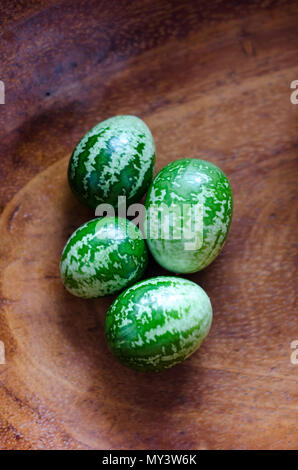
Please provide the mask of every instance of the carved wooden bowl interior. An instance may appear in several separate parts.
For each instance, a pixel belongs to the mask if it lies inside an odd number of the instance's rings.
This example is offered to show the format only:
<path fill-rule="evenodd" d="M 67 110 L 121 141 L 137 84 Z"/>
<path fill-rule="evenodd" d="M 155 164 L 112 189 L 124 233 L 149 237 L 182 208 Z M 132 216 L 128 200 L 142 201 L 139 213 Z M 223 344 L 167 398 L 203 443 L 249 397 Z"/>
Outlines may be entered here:
<path fill-rule="evenodd" d="M 298 2 L 260 2 L 147 0 L 119 1 L 40 0 L 36 2 L 4 1 L 0 6 L 1 28 L 1 52 L 0 79 L 5 83 L 5 104 L 0 106 L 0 134 L 1 267 L 0 340 L 4 343 L 6 363 L 0 366 L 0 449 L 165 449 L 296 448 L 298 441 L 298 368 L 291 342 L 298 339 L 296 294 L 297 274 L 297 195 L 298 107 L 290 101 L 292 80 L 298 79 L 297 42 Z M 235 209 L 231 232 L 223 251 L 213 264 L 202 272 L 187 276 L 206 290 L 214 306 L 213 329 L 201 349 L 181 365 L 157 374 L 138 373 L 122 367 L 107 350 L 103 332 L 104 317 L 113 297 L 86 301 L 67 294 L 60 281 L 58 267 L 61 250 L 72 231 L 82 223 L 93 217 L 93 213 L 79 204 L 70 192 L 66 177 L 67 162 L 77 141 L 96 123 L 116 114 L 133 114 L 142 117 L 152 130 L 157 146 L 157 171 L 172 160 L 184 157 L 200 157 L 219 165 L 230 179 L 234 191 Z M 167 273 L 151 261 L 147 276 Z"/>

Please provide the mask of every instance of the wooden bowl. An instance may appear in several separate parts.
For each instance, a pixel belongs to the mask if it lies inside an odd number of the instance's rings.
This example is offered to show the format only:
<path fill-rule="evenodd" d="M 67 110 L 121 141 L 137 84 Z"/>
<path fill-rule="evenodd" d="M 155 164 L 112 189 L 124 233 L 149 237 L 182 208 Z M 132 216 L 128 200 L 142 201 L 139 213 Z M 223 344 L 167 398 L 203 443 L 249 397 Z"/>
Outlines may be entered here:
<path fill-rule="evenodd" d="M 38 2 L 11 1 L 1 5 L 1 78 L 5 85 L 5 105 L 0 105 L 1 133 L 0 180 L 1 220 L 0 268 L 1 288 L 0 339 L 5 348 L 5 364 L 0 365 L 0 449 L 165 449 L 296 448 L 298 440 L 298 366 L 294 340 L 298 340 L 297 308 L 295 304 L 297 289 L 297 135 L 298 107 L 290 101 L 292 80 L 298 79 L 297 50 L 298 2 L 265 2 L 149 1 L 42 0 Z M 162 373 L 147 374 L 130 371 L 119 364 L 107 350 L 103 333 L 104 317 L 113 297 L 87 301 L 73 297 L 65 291 L 59 277 L 58 264 L 61 251 L 70 233 L 83 222 L 93 217 L 93 213 L 79 204 L 69 190 L 66 177 L 67 162 L 74 146 L 87 130 L 98 122 L 116 114 L 134 114 L 143 118 L 152 130 L 157 145 L 157 171 L 169 162 L 182 157 L 197 157 L 210 160 L 221 167 L 231 181 L 235 199 L 234 219 L 228 242 L 219 258 L 204 271 L 188 276 L 206 290 L 214 306 L 214 321 L 210 335 L 200 350 L 182 364 Z M 157 265 L 151 262 L 147 275 L 166 274 Z"/>

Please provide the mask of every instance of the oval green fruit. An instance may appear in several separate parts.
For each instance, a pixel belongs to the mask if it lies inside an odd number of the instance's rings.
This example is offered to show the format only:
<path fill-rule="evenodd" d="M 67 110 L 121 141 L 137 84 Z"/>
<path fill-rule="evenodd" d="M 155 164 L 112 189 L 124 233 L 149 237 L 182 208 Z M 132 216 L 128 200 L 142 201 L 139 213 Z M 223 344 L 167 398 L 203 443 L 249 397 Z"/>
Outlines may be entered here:
<path fill-rule="evenodd" d="M 139 117 L 127 115 L 120 115 L 108 119 L 96 125 L 83 137 L 76 147 L 70 159 L 68 170 L 68 178 L 70 186 L 73 192 L 82 203 L 94 209 L 100 204 L 107 203 L 117 207 L 119 196 L 124 196 L 128 205 L 138 201 L 146 192 L 152 180 L 155 160 L 155 147 L 152 135 L 146 124 Z"/>
<path fill-rule="evenodd" d="M 105 334 L 107 343 L 110 349 L 122 364 L 140 371 L 158 371 L 171 367 L 185 359 L 198 349 L 210 330 L 212 319 L 212 308 L 209 298 L 203 289 L 196 284 L 188 280 L 176 277 L 169 277 L 165 276 L 144 280 L 125 290 L 113 303 L 107 313 L 105 323 Z"/>
<path fill-rule="evenodd" d="M 67 242 L 62 253 L 60 264 L 60 272 L 63 283 L 67 290 L 78 297 L 87 298 L 99 297 L 112 294 L 125 288 L 140 279 L 146 269 L 148 257 L 146 247 L 140 231 L 134 224 L 126 219 L 115 217 L 104 217 L 89 221 L 77 229 L 71 236 Z"/>
<path fill-rule="evenodd" d="M 219 254 L 227 238 L 232 218 L 233 206 L 232 190 L 229 181 L 220 168 L 209 162 L 197 159 L 183 159 L 172 162 L 162 169 L 155 177 L 149 189 L 146 200 L 147 216 L 144 227 L 148 245 L 151 252 L 156 261 L 165 269 L 178 273 L 190 273 L 198 271 L 209 265 Z"/>

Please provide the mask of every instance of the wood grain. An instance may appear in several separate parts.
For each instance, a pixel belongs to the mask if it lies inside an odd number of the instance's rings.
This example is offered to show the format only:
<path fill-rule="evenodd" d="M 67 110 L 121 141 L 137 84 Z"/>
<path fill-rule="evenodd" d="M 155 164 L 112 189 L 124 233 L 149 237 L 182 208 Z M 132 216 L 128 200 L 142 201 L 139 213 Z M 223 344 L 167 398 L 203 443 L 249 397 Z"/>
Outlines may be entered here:
<path fill-rule="evenodd" d="M 40 1 L 28 2 L 14 1 L 1 3 L 1 61 L 0 78 L 6 84 L 6 104 L 0 106 L 0 201 L 2 212 L 0 223 L 0 275 L 1 283 L 0 338 L 6 346 L 6 365 L 0 365 L 0 449 L 119 449 L 163 449 L 298 448 L 298 366 L 291 363 L 291 341 L 298 340 L 297 303 L 297 231 L 298 193 L 297 135 L 298 107 L 290 103 L 290 83 L 298 77 L 297 52 L 298 2 L 269 1 L 257 2 L 145 0 L 121 1 Z M 60 253 L 68 236 L 79 224 L 93 216 L 72 197 L 66 182 L 66 163 L 76 142 L 94 124 L 112 115 L 123 113 L 137 114 L 151 127 L 157 146 L 157 170 L 178 157 L 198 157 L 208 159 L 221 167 L 231 179 L 235 200 L 235 212 L 229 239 L 220 257 L 207 270 L 187 277 L 199 283 L 211 297 L 215 313 L 212 331 L 201 350 L 179 366 L 162 373 L 146 375 L 125 369 L 107 352 L 102 329 L 105 313 L 113 298 L 88 301 L 74 298 L 64 290 L 59 279 L 58 266 Z M 146 275 L 165 274 L 152 261 Z"/>

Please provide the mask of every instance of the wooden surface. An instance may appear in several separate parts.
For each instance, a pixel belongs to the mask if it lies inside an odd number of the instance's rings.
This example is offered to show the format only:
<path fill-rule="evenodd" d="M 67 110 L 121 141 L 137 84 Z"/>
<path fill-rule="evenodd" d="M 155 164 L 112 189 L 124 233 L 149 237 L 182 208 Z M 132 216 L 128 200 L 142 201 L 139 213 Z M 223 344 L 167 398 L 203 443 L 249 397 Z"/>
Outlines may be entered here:
<path fill-rule="evenodd" d="M 118 1 L 48 1 L 2 2 L 0 7 L 1 29 L 1 53 L 0 78 L 6 85 L 6 104 L 0 106 L 0 198 L 2 213 L 0 221 L 0 269 L 1 287 L 0 338 L 6 346 L 6 365 L 0 365 L 0 449 L 53 449 L 112 448 L 135 449 L 298 448 L 298 366 L 291 363 L 291 341 L 298 340 L 297 303 L 297 255 L 298 107 L 290 103 L 290 83 L 298 77 L 297 48 L 298 2 L 280 1 L 247 2 L 150 0 Z M 196 157 L 209 159 L 223 169 L 231 180 L 235 201 L 234 219 L 228 241 L 220 257 L 207 270 L 187 277 L 201 284 L 211 298 L 214 309 L 213 328 L 202 349 L 181 365 L 162 373 L 148 375 L 126 370 L 107 352 L 103 332 L 104 315 L 113 298 L 87 301 L 74 298 L 63 289 L 58 272 L 59 256 L 67 237 L 80 224 L 94 215 L 78 204 L 69 191 L 66 180 L 66 164 L 74 145 L 91 126 L 113 114 L 134 113 L 143 118 L 151 128 L 157 144 L 157 170 L 178 157 Z M 164 272 L 151 262 L 147 276 Z"/>

